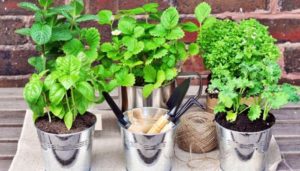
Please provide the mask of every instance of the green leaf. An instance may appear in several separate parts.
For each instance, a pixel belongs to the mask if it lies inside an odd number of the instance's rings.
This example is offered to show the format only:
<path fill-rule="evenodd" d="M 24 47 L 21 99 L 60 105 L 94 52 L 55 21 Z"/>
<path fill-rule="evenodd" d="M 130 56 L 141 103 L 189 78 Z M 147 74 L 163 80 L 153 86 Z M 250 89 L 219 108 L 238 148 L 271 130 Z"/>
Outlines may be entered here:
<path fill-rule="evenodd" d="M 182 28 L 184 31 L 191 32 L 195 32 L 199 31 L 199 28 L 195 23 L 191 22 L 187 22 L 182 24 Z"/>
<path fill-rule="evenodd" d="M 45 70 L 45 62 L 46 64 L 45 58 L 39 57 L 32 57 L 28 59 L 28 63 L 34 67 L 38 73 L 39 73 Z"/>
<path fill-rule="evenodd" d="M 64 75 L 58 78 L 59 81 L 63 86 L 66 90 L 70 89 L 73 85 L 74 87 L 77 81 L 78 81 L 79 77 L 78 75 Z"/>
<path fill-rule="evenodd" d="M 35 4 L 28 2 L 20 2 L 22 3 L 18 3 L 18 5 L 19 7 L 30 11 L 34 11 L 35 12 L 40 10 Z"/>
<path fill-rule="evenodd" d="M 76 90 L 81 93 L 81 95 L 85 98 L 90 101 L 94 101 L 95 97 L 95 92 L 93 87 L 87 82 L 84 81 L 79 83 L 76 86 Z"/>
<path fill-rule="evenodd" d="M 189 45 L 189 51 L 190 55 L 195 55 L 199 54 L 199 45 L 197 43 L 193 43 Z"/>
<path fill-rule="evenodd" d="M 99 31 L 95 28 L 89 28 L 87 29 L 83 29 L 82 32 L 82 36 L 86 41 L 89 46 L 90 49 L 95 49 L 99 47 L 100 41 L 100 35 Z"/>
<path fill-rule="evenodd" d="M 168 50 L 166 49 L 162 49 L 158 50 L 159 51 L 155 54 L 153 56 L 154 59 L 158 59 L 163 57 L 167 55 L 168 54 Z"/>
<path fill-rule="evenodd" d="M 73 55 L 77 56 L 79 52 L 80 52 L 84 50 L 84 46 L 83 45 L 80 41 L 80 40 L 77 39 L 73 39 L 71 40 L 66 43 L 65 44 L 62 49 L 63 49 L 64 53 L 68 55 Z"/>
<path fill-rule="evenodd" d="M 169 8 L 165 10 L 162 14 L 161 18 L 161 22 L 162 26 L 166 29 L 172 29 L 176 27 L 178 23 L 179 19 L 179 14 L 175 7 L 169 7 Z"/>
<path fill-rule="evenodd" d="M 226 116 L 226 120 L 230 122 L 234 122 L 236 120 L 237 116 L 237 114 L 236 113 L 232 111 L 228 111 Z"/>
<path fill-rule="evenodd" d="M 170 81 L 168 80 L 173 80 L 177 75 L 177 69 L 175 68 L 170 68 L 172 69 L 168 69 L 165 71 L 166 79 L 166 80 Z"/>
<path fill-rule="evenodd" d="M 31 29 L 29 28 L 20 28 L 22 29 L 18 29 L 14 32 L 16 33 L 24 36 L 30 36 L 31 34 Z"/>
<path fill-rule="evenodd" d="M 180 39 L 184 37 L 184 31 L 179 27 L 175 27 L 177 28 L 172 29 L 169 34 L 166 35 L 166 39 L 171 40 L 176 40 Z"/>
<path fill-rule="evenodd" d="M 83 15 L 82 15 L 76 19 L 76 22 L 79 23 L 89 21 L 97 21 L 98 19 L 99 18 L 95 15 L 87 14 Z"/>
<path fill-rule="evenodd" d="M 144 76 L 144 78 L 145 82 L 150 83 L 154 83 L 156 79 L 156 73 L 157 75 L 156 70 L 153 66 L 149 65 L 146 65 L 143 70 Z"/>
<path fill-rule="evenodd" d="M 44 107 L 46 106 L 43 96 L 40 96 L 36 103 L 32 104 L 29 104 L 30 109 L 33 111 L 33 119 L 35 123 L 36 120 L 37 119 L 44 116 Z"/>
<path fill-rule="evenodd" d="M 133 86 L 135 83 L 135 76 L 132 74 L 120 73 L 122 74 L 118 74 L 117 73 L 116 78 L 118 82 L 121 86 Z"/>
<path fill-rule="evenodd" d="M 64 115 L 65 115 L 64 110 L 64 106 L 60 103 L 61 104 L 55 105 L 51 104 L 49 108 L 52 114 L 53 112 L 54 116 L 58 117 L 59 119 L 63 119 Z"/>
<path fill-rule="evenodd" d="M 69 29 L 65 27 L 54 27 L 52 30 L 51 42 L 58 41 L 66 41 L 71 40 L 73 36 L 72 35 Z"/>
<path fill-rule="evenodd" d="M 66 114 L 64 116 L 64 122 L 68 130 L 70 130 L 72 128 L 73 122 L 73 115 L 71 111 L 70 111 L 66 112 Z"/>
<path fill-rule="evenodd" d="M 33 24 L 31 28 L 30 34 L 34 42 L 35 42 L 39 45 L 41 45 L 45 44 L 50 41 L 52 33 L 52 29 L 51 27 L 47 25 L 43 25 L 39 23 L 35 23 L 37 24 Z"/>
<path fill-rule="evenodd" d="M 151 29 L 149 33 L 151 33 L 149 34 L 155 37 L 163 37 L 167 35 L 167 32 L 165 28 L 160 24 L 156 25 L 153 29 Z"/>
<path fill-rule="evenodd" d="M 143 96 L 146 98 L 151 94 L 154 89 L 154 85 L 152 84 L 148 84 L 144 86 L 143 89 Z"/>
<path fill-rule="evenodd" d="M 143 4 L 143 9 L 148 13 L 157 13 L 158 11 L 158 7 L 159 7 L 158 3 L 149 3 L 144 5 Z"/>
<path fill-rule="evenodd" d="M 81 14 L 83 12 L 84 8 L 84 4 L 83 0 L 72 0 L 71 3 L 72 8 L 73 6 L 73 10 L 72 14 L 74 17 Z"/>
<path fill-rule="evenodd" d="M 258 105 L 254 104 L 250 106 L 250 109 L 248 113 L 248 118 L 252 121 L 253 121 L 260 118 L 261 111 L 261 107 Z"/>
<path fill-rule="evenodd" d="M 35 81 L 31 81 L 28 83 L 26 85 L 23 92 L 24 99 L 30 104 L 32 104 L 36 103 L 41 95 L 43 87 L 43 83 L 42 82 L 38 80 L 33 80 Z"/>
<path fill-rule="evenodd" d="M 101 10 L 100 12 L 99 10 L 98 16 L 98 20 L 99 24 L 111 24 L 112 20 L 113 13 L 111 12 L 113 11 L 107 10 Z"/>
<path fill-rule="evenodd" d="M 75 91 L 74 95 L 76 107 L 78 111 L 81 115 L 85 114 L 89 107 L 90 103 L 87 99 L 82 96 L 81 93 L 80 93 L 76 91 Z"/>
<path fill-rule="evenodd" d="M 137 38 L 138 38 L 144 35 L 144 31 L 145 31 L 143 27 L 139 26 L 138 26 L 134 28 L 134 37 Z"/>
<path fill-rule="evenodd" d="M 43 7 L 47 8 L 53 4 L 53 0 L 38 0 L 39 4 Z"/>
<path fill-rule="evenodd" d="M 62 100 L 64 97 L 66 93 L 66 91 L 64 87 L 60 84 L 58 83 L 53 84 L 50 88 L 49 94 L 49 98 L 50 102 L 54 105 L 58 105 Z"/>
<path fill-rule="evenodd" d="M 53 72 L 47 76 L 44 81 L 44 82 L 45 87 L 48 91 L 51 87 L 56 81 L 59 77 L 60 76 L 57 72 Z"/>
<path fill-rule="evenodd" d="M 220 102 L 224 103 L 224 104 L 227 108 L 231 108 L 233 104 L 232 98 L 228 96 L 222 92 L 220 92 L 218 98 Z"/>
<path fill-rule="evenodd" d="M 69 56 L 63 57 L 61 57 L 57 58 L 56 63 L 56 65 L 57 71 L 63 73 L 67 75 L 75 76 L 79 75 L 80 67 L 81 67 L 81 63 L 79 59 L 74 56 L 70 55 Z"/>
<path fill-rule="evenodd" d="M 158 88 L 162 85 L 165 80 L 166 79 L 165 74 L 163 70 L 159 70 L 157 73 L 157 77 L 155 85 L 154 83 L 154 88 Z"/>
<path fill-rule="evenodd" d="M 199 4 L 195 9 L 195 15 L 198 21 L 201 23 L 209 16 L 211 12 L 211 8 L 209 4 L 205 2 L 203 2 Z"/>
<path fill-rule="evenodd" d="M 130 35 L 133 34 L 136 23 L 136 20 L 134 18 L 127 16 L 122 17 L 119 21 L 118 25 L 118 29 L 124 34 L 126 35 Z"/>
<path fill-rule="evenodd" d="M 111 43 L 107 42 L 106 42 L 102 44 L 100 49 L 101 49 L 102 52 L 108 52 L 114 50 L 114 49 Z"/>

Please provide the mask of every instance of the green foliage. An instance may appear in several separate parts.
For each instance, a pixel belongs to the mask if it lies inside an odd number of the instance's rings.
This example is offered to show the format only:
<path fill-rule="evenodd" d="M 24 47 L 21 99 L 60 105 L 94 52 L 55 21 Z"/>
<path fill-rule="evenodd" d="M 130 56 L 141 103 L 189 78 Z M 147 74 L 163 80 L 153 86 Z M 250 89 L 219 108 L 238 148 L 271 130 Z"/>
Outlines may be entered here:
<path fill-rule="evenodd" d="M 199 51 L 199 48 L 197 44 L 192 44 L 190 47 L 181 40 L 184 36 L 184 30 L 194 32 L 199 30 L 198 26 L 190 22 L 183 24 L 179 24 L 179 14 L 175 7 L 170 7 L 163 11 L 158 11 L 158 3 L 149 3 L 137 8 L 119 11 L 114 15 L 110 10 L 101 10 L 98 14 L 100 24 L 109 25 L 112 29 L 112 41 L 101 45 L 100 63 L 106 63 L 109 65 L 104 65 L 104 69 L 100 68 L 98 70 L 102 77 L 105 75 L 113 75 L 117 77 L 121 73 L 132 74 L 129 76 L 123 77 L 123 81 L 119 79 L 112 80 L 110 85 L 113 87 L 118 86 L 131 85 L 144 86 L 143 94 L 145 98 L 150 95 L 153 90 L 167 83 L 175 78 L 179 70 L 177 65 L 182 62 L 192 55 L 196 55 Z M 118 70 L 110 71 L 111 64 L 118 66 Z M 135 15 L 142 15 L 146 16 L 146 19 L 140 19 Z M 201 16 L 201 10 L 198 15 Z"/>
<path fill-rule="evenodd" d="M 261 118 L 266 119 L 270 110 L 279 108 L 283 105 L 289 102 L 295 102 L 299 100 L 299 96 L 296 92 L 295 88 L 287 84 L 281 85 L 277 85 L 281 75 L 281 70 L 277 62 L 279 55 L 279 49 L 275 44 L 275 40 L 270 35 L 267 28 L 254 19 L 244 20 L 237 22 L 229 20 L 220 20 L 213 18 L 207 18 L 203 23 L 199 33 L 198 41 L 204 62 L 207 68 L 211 70 L 212 74 L 212 79 L 208 89 L 209 92 L 219 92 L 218 98 L 219 102 L 215 109 L 215 113 L 225 112 L 227 115 L 226 119 L 230 122 L 234 122 L 239 114 L 247 111 L 248 117 L 251 121 Z M 254 102 L 249 106 L 241 99 L 249 97 L 254 97 Z"/>

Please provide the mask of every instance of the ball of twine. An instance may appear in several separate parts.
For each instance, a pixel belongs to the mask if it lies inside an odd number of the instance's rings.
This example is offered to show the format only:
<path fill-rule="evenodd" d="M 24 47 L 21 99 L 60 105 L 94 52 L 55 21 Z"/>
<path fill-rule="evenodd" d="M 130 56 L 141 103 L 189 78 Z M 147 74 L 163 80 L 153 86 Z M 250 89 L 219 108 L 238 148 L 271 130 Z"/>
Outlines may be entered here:
<path fill-rule="evenodd" d="M 217 138 L 215 124 L 213 123 L 214 117 L 214 115 L 210 113 L 202 111 L 195 111 L 187 113 L 181 118 L 180 123 L 177 129 L 177 133 L 176 137 L 179 148 L 183 150 L 188 152 L 199 153 L 203 153 L 208 152 L 214 149 L 217 145 Z"/>

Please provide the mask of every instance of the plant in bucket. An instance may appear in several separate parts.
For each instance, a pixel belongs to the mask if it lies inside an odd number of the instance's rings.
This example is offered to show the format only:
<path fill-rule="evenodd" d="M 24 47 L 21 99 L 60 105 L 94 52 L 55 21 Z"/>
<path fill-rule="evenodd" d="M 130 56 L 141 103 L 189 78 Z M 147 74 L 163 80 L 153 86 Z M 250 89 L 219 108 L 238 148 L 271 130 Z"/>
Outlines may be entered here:
<path fill-rule="evenodd" d="M 96 81 L 99 81 L 97 69 L 101 64 L 96 66 L 92 65 L 98 57 L 98 50 L 100 43 L 100 34 L 96 28 L 80 28 L 79 24 L 85 21 L 94 20 L 98 16 L 82 14 L 84 7 L 83 0 L 72 0 L 69 4 L 61 6 L 53 6 L 53 0 L 40 0 L 38 5 L 27 2 L 20 3 L 19 6 L 28 10 L 35 12 L 34 22 L 30 28 L 17 29 L 16 33 L 31 37 L 36 46 L 36 50 L 41 54 L 37 57 L 33 57 L 29 59 L 29 63 L 35 67 L 36 71 L 31 77 L 24 89 L 24 97 L 33 113 L 33 117 L 41 145 L 45 164 L 45 170 L 50 171 L 76 170 L 87 171 L 91 170 L 91 157 L 93 134 L 96 121 L 96 117 L 87 111 L 90 105 L 94 103 L 103 101 L 102 96 L 96 98 L 95 93 L 100 87 Z"/>
<path fill-rule="evenodd" d="M 264 26 L 254 19 L 243 20 L 239 22 L 228 20 L 221 20 L 211 17 L 206 20 L 202 25 L 198 41 L 201 47 L 205 64 L 212 71 L 212 76 L 211 83 L 208 88 L 208 92 L 218 92 L 218 102 L 214 109 L 216 115 L 215 119 L 216 123 L 220 153 L 220 166 L 222 170 L 227 171 L 236 170 L 255 171 L 263 171 L 268 169 L 267 156 L 268 147 L 272 136 L 271 129 L 275 122 L 275 118 L 270 111 L 272 109 L 278 109 L 282 106 L 290 102 L 295 102 L 299 101 L 299 96 L 296 91 L 296 88 L 288 84 L 278 85 L 281 74 L 281 70 L 277 62 L 279 56 L 279 50 L 275 44 L 275 40 L 270 36 L 266 26 Z M 248 103 L 243 99 L 252 97 L 252 102 Z"/>
<path fill-rule="evenodd" d="M 166 103 L 175 86 L 175 79 L 180 71 L 181 63 L 185 61 L 189 56 L 198 54 L 199 49 L 196 43 L 188 45 L 181 41 L 185 34 L 184 31 L 188 31 L 192 32 L 197 31 L 198 27 L 192 23 L 179 23 L 179 14 L 175 7 L 170 7 L 163 11 L 158 11 L 158 3 L 149 3 L 137 8 L 118 11 L 115 15 L 110 10 L 102 10 L 98 12 L 99 20 L 99 24 L 104 25 L 110 25 L 112 32 L 112 41 L 101 44 L 102 59 L 101 63 L 106 64 L 109 68 L 112 63 L 116 65 L 121 66 L 114 72 L 121 72 L 130 73 L 130 76 L 116 79 L 122 79 L 124 83 L 133 83 L 134 86 L 126 86 L 121 87 L 122 105 L 122 111 L 138 107 L 144 107 L 146 106 L 167 108 Z M 191 76 L 198 79 L 200 75 L 195 74 Z M 115 86 L 119 86 L 115 81 Z"/>

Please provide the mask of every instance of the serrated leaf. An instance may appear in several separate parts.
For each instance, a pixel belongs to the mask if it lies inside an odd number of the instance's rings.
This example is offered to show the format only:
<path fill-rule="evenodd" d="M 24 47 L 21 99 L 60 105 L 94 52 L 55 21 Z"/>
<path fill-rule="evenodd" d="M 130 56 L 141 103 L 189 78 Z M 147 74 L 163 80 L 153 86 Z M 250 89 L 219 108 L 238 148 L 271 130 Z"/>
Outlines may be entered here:
<path fill-rule="evenodd" d="M 70 55 L 69 56 L 63 57 L 61 57 L 57 58 L 56 63 L 56 67 L 58 72 L 64 73 L 65 75 L 74 76 L 78 76 L 80 71 L 81 63 L 79 59 L 74 56 Z"/>
<path fill-rule="evenodd" d="M 163 37 L 167 35 L 167 32 L 165 28 L 160 24 L 156 25 L 153 29 L 151 29 L 149 33 L 151 33 L 149 34 L 155 37 Z"/>
<path fill-rule="evenodd" d="M 158 7 L 159 7 L 158 3 L 150 3 L 143 5 L 143 8 L 146 12 L 151 13 L 157 13 L 158 11 Z"/>
<path fill-rule="evenodd" d="M 184 31 L 179 27 L 177 27 L 173 29 L 166 35 L 166 39 L 171 40 L 176 40 L 180 39 L 184 37 Z"/>
<path fill-rule="evenodd" d="M 162 85 L 165 80 L 166 79 L 165 74 L 163 70 L 159 70 L 157 73 L 156 83 L 154 84 L 154 88 L 158 88 Z"/>
<path fill-rule="evenodd" d="M 198 21 L 201 23 L 209 16 L 211 12 L 211 8 L 209 4 L 205 2 L 203 2 L 199 4 L 195 9 L 195 15 Z"/>
<path fill-rule="evenodd" d="M 165 10 L 162 14 L 161 18 L 161 22 L 162 26 L 166 29 L 172 29 L 176 27 L 178 23 L 179 19 L 179 14 L 175 7 L 169 7 L 169 8 Z"/>
<path fill-rule="evenodd" d="M 253 121 L 260 118 L 261 111 L 261 107 L 258 105 L 254 104 L 250 106 L 250 109 L 248 113 L 248 118 L 252 121 Z"/>
<path fill-rule="evenodd" d="M 31 29 L 29 28 L 20 28 L 22 29 L 18 29 L 14 32 L 16 33 L 24 36 L 30 36 L 31 32 Z"/>
<path fill-rule="evenodd" d="M 134 29 L 136 24 L 136 20 L 134 18 L 127 16 L 123 17 L 119 20 L 118 26 L 118 28 L 123 34 L 127 35 L 129 35 L 133 34 Z"/>
<path fill-rule="evenodd" d="M 101 51 L 104 52 L 108 52 L 114 50 L 114 49 L 111 43 L 107 42 L 106 42 L 102 44 L 101 47 Z"/>
<path fill-rule="evenodd" d="M 72 127 L 73 123 L 73 115 L 71 111 L 67 111 L 65 115 L 64 116 L 64 121 L 65 125 L 69 131 Z"/>
<path fill-rule="evenodd" d="M 73 6 L 73 10 L 72 14 L 74 17 L 81 14 L 83 12 L 84 8 L 84 4 L 83 0 L 72 0 L 71 3 L 72 8 Z"/>
<path fill-rule="evenodd" d="M 72 35 L 69 29 L 68 28 L 60 27 L 54 27 L 52 30 L 51 42 L 58 41 L 66 41 L 71 40 L 73 36 Z"/>
<path fill-rule="evenodd" d="M 89 21 L 97 21 L 98 19 L 98 17 L 96 15 L 86 14 L 84 15 L 83 15 L 77 18 L 76 21 L 78 23 Z"/>
<path fill-rule="evenodd" d="M 156 70 L 153 66 L 149 65 L 146 65 L 148 66 L 145 66 L 143 70 L 144 76 L 144 78 L 145 82 L 150 83 L 154 83 L 156 79 L 156 73 L 157 75 Z"/>
<path fill-rule="evenodd" d="M 22 3 L 18 3 L 18 5 L 19 7 L 30 11 L 34 11 L 35 12 L 40 10 L 39 7 L 38 8 L 35 4 L 28 2 L 20 2 Z"/>
<path fill-rule="evenodd" d="M 222 92 L 220 92 L 218 97 L 219 101 L 223 103 L 227 108 L 231 108 L 233 104 L 232 98 L 228 96 L 227 96 Z"/>
<path fill-rule="evenodd" d="M 184 31 L 191 32 L 195 32 L 199 31 L 199 28 L 195 23 L 191 22 L 187 22 L 182 24 L 182 28 Z"/>
<path fill-rule="evenodd" d="M 60 84 L 58 83 L 53 84 L 50 88 L 49 95 L 49 99 L 52 104 L 53 102 L 53 105 L 57 105 L 61 102 L 64 97 L 66 93 L 66 91 L 64 87 Z"/>
<path fill-rule="evenodd" d="M 47 25 L 43 25 L 39 23 L 35 23 L 37 24 L 33 24 L 31 28 L 30 34 L 34 42 L 35 42 L 39 45 L 41 45 L 45 44 L 50 41 L 52 33 L 52 29 L 51 27 Z"/>
<path fill-rule="evenodd" d="M 112 20 L 113 13 L 111 12 L 113 11 L 107 10 L 101 10 L 100 12 L 99 10 L 98 16 L 98 20 L 99 24 L 111 24 Z"/>
<path fill-rule="evenodd" d="M 172 80 L 177 76 L 177 69 L 175 68 L 170 68 L 172 69 L 167 69 L 165 72 L 166 80 L 169 80 L 167 81 Z"/>
<path fill-rule="evenodd" d="M 100 35 L 99 31 L 95 28 L 89 28 L 87 29 L 83 29 L 82 32 L 82 36 L 86 41 L 90 49 L 94 49 L 98 48 L 98 47 L 100 43 Z"/>
<path fill-rule="evenodd" d="M 46 63 L 45 58 L 39 57 L 32 57 L 28 59 L 28 63 L 34 67 L 38 73 L 39 73 L 45 70 L 45 65 Z"/>
<path fill-rule="evenodd" d="M 237 114 L 236 113 L 232 111 L 228 111 L 226 115 L 226 120 L 230 122 L 234 122 L 236 120 L 237 116 Z"/>
<path fill-rule="evenodd" d="M 66 43 L 65 44 L 62 49 L 63 49 L 64 53 L 68 55 L 73 55 L 77 56 L 79 52 L 83 51 L 84 49 L 84 47 L 80 40 L 76 39 L 73 39 L 71 40 Z"/>
<path fill-rule="evenodd" d="M 95 97 L 95 92 L 93 87 L 87 82 L 81 82 L 76 85 L 76 90 L 81 93 L 81 95 L 85 98 L 90 101 L 94 101 Z"/>
<path fill-rule="evenodd" d="M 167 55 L 168 54 L 168 50 L 166 49 L 160 49 L 157 53 L 153 55 L 154 60 L 155 59 L 158 59 L 163 57 Z"/>
<path fill-rule="evenodd" d="M 134 37 L 137 38 L 138 38 L 144 35 L 144 31 L 145 31 L 143 27 L 139 26 L 138 26 L 134 28 Z"/>
<path fill-rule="evenodd" d="M 191 43 L 189 46 L 189 54 L 192 55 L 197 55 L 199 52 L 199 45 L 196 43 Z"/>
<path fill-rule="evenodd" d="M 152 92 L 154 89 L 154 85 L 152 84 L 148 84 L 144 86 L 143 89 L 143 97 L 147 98 Z"/>
<path fill-rule="evenodd" d="M 47 8 L 53 4 L 53 0 L 38 0 L 39 4 L 43 7 Z"/>
<path fill-rule="evenodd" d="M 116 76 L 116 78 L 118 82 L 121 86 L 133 86 L 135 83 L 135 76 L 132 74 L 128 74 L 128 73 L 126 74 L 121 74 Z"/>

